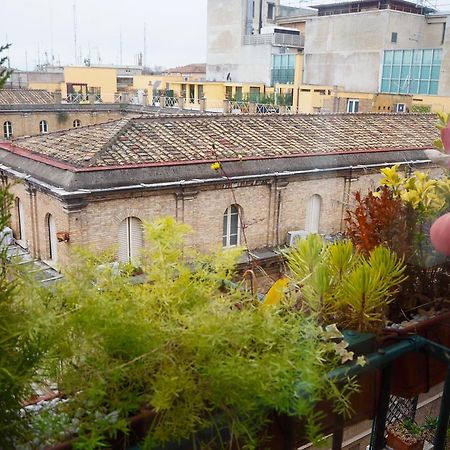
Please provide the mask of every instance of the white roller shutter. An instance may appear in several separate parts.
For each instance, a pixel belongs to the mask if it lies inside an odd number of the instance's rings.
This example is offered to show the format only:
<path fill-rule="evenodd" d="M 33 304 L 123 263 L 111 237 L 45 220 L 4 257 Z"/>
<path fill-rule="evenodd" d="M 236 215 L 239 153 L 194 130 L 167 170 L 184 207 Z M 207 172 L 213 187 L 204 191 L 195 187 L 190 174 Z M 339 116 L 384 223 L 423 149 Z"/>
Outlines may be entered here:
<path fill-rule="evenodd" d="M 135 264 L 139 261 L 140 257 L 140 253 L 143 246 L 143 230 L 142 223 L 139 219 L 132 217 L 129 222 L 130 244 L 130 259 L 133 264 Z"/>
<path fill-rule="evenodd" d="M 118 260 L 123 263 L 130 262 L 134 264 L 138 264 L 140 253 L 143 246 L 143 231 L 142 222 L 137 218 L 133 217 L 129 217 L 122 221 L 119 227 L 118 239 L 119 243 L 118 256 Z"/>
<path fill-rule="evenodd" d="M 307 211 L 306 231 L 313 233 L 318 233 L 320 224 L 321 206 L 322 200 L 320 195 L 315 194 L 309 199 Z"/>

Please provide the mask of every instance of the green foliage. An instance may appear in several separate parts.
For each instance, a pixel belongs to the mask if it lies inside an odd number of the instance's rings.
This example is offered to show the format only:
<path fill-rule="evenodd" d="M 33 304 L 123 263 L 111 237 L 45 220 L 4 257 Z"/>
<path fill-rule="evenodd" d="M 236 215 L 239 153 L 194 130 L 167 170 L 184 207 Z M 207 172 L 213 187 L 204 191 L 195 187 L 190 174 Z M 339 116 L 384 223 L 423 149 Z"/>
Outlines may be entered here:
<path fill-rule="evenodd" d="M 22 274 L 18 276 L 18 268 L 8 261 L 6 246 L 0 241 L 0 448 L 14 448 L 13 442 L 25 433 L 25 422 L 18 419 L 23 400 L 31 394 L 31 382 L 37 378 L 39 368 L 48 347 L 48 342 L 46 336 L 46 329 L 51 322 L 51 316 L 46 314 L 43 307 L 40 303 L 35 304 L 29 296 L 29 292 L 39 289 Z M 9 225 L 11 208 L 13 203 L 13 196 L 9 193 L 8 186 L 0 189 L 0 230 Z"/>
<path fill-rule="evenodd" d="M 386 247 L 378 246 L 366 256 L 356 253 L 350 240 L 331 244 L 325 243 L 319 235 L 313 234 L 304 239 L 298 240 L 295 246 L 286 253 L 287 262 L 298 288 L 299 299 L 312 315 L 325 324 L 337 323 L 341 328 L 350 328 L 359 331 L 378 331 L 384 324 L 386 307 L 391 302 L 398 287 L 405 279 L 404 272 L 405 268 L 401 260 Z"/>
<path fill-rule="evenodd" d="M 93 449 L 106 444 L 105 438 L 127 428 L 127 417 L 146 408 L 154 409 L 156 417 L 144 447 L 188 437 L 205 428 L 229 428 L 233 439 L 250 448 L 255 446 L 260 432 L 272 411 L 313 420 L 312 408 L 317 400 L 330 399 L 336 402 L 336 409 L 342 412 L 348 409 L 348 396 L 355 386 L 351 383 L 338 388 L 325 375 L 340 363 L 333 343 L 315 322 L 287 304 L 271 308 L 261 308 L 258 300 L 239 290 L 223 291 L 223 280 L 231 280 L 237 253 L 229 251 L 203 256 L 184 245 L 187 228 L 168 217 L 146 226 L 146 236 L 150 245 L 143 255 L 143 270 L 148 282 L 139 285 L 131 284 L 128 274 L 116 275 L 107 266 L 96 270 L 97 258 L 74 258 L 64 280 L 40 300 L 61 312 L 59 320 L 52 328 L 53 348 L 48 360 L 47 376 L 55 380 L 70 400 L 60 408 L 72 424 L 74 416 L 79 421 L 76 448 Z M 318 431 L 312 423 L 308 429 Z"/>
<path fill-rule="evenodd" d="M 411 106 L 411 112 L 414 113 L 422 113 L 420 114 L 426 113 L 430 113 L 431 111 L 431 106 L 429 105 L 418 105 L 416 104 Z"/>
<path fill-rule="evenodd" d="M 6 62 L 8 59 L 7 55 L 3 57 L 0 57 L 0 87 L 1 89 L 9 77 L 11 75 L 12 71 L 8 69 L 2 67 Z M 0 46 L 0 54 L 9 48 L 11 44 L 5 44 L 7 45 Z"/>
<path fill-rule="evenodd" d="M 356 206 L 346 212 L 346 234 L 357 248 L 365 254 L 378 245 L 385 245 L 406 261 L 407 282 L 403 283 L 394 303 L 389 308 L 389 319 L 393 321 L 403 321 L 407 311 L 416 311 L 419 306 L 433 304 L 438 309 L 443 299 L 447 295 L 450 277 L 448 267 L 440 256 L 433 250 L 429 235 L 429 227 L 435 218 L 450 208 L 450 180 L 448 176 L 444 176 L 439 179 L 432 179 L 428 173 L 417 171 L 412 174 L 401 173 L 398 165 L 381 169 L 382 174 L 381 187 L 363 197 L 360 192 L 355 192 Z M 440 115 L 441 126 L 446 123 L 448 115 Z"/>
<path fill-rule="evenodd" d="M 369 252 L 379 245 L 385 245 L 395 251 L 399 255 L 403 257 L 410 253 L 411 249 L 410 240 L 412 236 L 409 236 L 411 229 L 408 225 L 408 209 L 399 198 L 394 198 L 393 194 L 388 187 L 383 186 L 376 192 L 369 192 L 366 196 L 362 196 L 360 190 L 354 193 L 356 203 L 354 208 L 346 211 L 346 234 L 351 240 L 358 250 L 365 254 Z"/>

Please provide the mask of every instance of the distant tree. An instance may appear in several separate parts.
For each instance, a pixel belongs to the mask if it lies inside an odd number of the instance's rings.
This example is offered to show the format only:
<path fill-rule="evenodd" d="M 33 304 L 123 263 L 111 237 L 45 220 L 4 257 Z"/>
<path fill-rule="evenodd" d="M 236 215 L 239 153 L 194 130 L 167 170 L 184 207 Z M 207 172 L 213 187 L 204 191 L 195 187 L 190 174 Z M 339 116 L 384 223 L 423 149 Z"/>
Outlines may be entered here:
<path fill-rule="evenodd" d="M 2 52 L 9 48 L 11 44 L 5 44 L 7 45 L 0 46 L 0 88 L 2 88 L 6 81 L 8 79 L 12 72 L 10 69 L 3 67 L 3 66 L 8 59 L 8 57 L 7 56 L 1 57 Z"/>

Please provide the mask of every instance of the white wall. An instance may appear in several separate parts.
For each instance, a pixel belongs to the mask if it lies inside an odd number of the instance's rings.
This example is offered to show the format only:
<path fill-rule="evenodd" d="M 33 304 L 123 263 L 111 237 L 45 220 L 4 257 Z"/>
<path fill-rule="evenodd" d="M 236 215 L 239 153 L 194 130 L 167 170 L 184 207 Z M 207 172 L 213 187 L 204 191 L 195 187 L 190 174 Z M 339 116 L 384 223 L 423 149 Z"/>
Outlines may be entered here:
<path fill-rule="evenodd" d="M 304 84 L 337 85 L 349 91 L 372 92 L 378 92 L 383 50 L 390 49 L 408 49 L 441 48 L 442 24 L 427 24 L 425 16 L 389 10 L 377 10 L 364 12 L 329 16 L 313 17 L 306 22 L 305 35 Z M 397 32 L 397 43 L 391 43 L 391 32 Z"/>

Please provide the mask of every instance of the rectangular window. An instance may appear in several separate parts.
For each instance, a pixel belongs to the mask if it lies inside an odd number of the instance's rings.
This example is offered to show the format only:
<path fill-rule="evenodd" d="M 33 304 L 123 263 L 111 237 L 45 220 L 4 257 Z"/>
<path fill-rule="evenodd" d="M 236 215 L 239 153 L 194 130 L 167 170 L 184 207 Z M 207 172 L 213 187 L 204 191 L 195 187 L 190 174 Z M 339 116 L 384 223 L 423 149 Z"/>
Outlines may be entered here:
<path fill-rule="evenodd" d="M 397 32 L 392 32 L 391 35 L 391 43 L 397 43 L 397 39 L 398 35 Z"/>
<path fill-rule="evenodd" d="M 382 74 L 380 88 L 381 92 L 391 93 L 437 95 L 440 74 L 442 54 L 442 49 L 422 49 L 420 50 L 390 50 L 384 52 L 383 61 L 381 72 Z"/>
<path fill-rule="evenodd" d="M 242 87 L 236 87 L 235 95 L 236 99 L 236 101 L 242 101 L 243 96 Z"/>
<path fill-rule="evenodd" d="M 275 16 L 275 4 L 273 3 L 268 3 L 268 5 L 267 16 L 268 20 L 274 20 Z"/>
<path fill-rule="evenodd" d="M 260 93 L 260 88 L 258 87 L 250 87 L 250 101 L 254 102 L 258 102 L 259 101 Z"/>
<path fill-rule="evenodd" d="M 232 90 L 233 90 L 232 86 L 226 86 L 226 98 L 229 100 L 231 100 L 233 96 L 232 94 Z"/>
<path fill-rule="evenodd" d="M 349 99 L 347 102 L 347 113 L 357 113 L 359 110 L 359 100 L 357 99 Z"/>
<path fill-rule="evenodd" d="M 272 66 L 272 79 L 271 81 L 273 87 L 276 84 L 293 84 L 295 75 L 295 55 L 291 54 L 284 54 L 282 55 L 273 55 Z"/>

